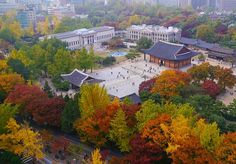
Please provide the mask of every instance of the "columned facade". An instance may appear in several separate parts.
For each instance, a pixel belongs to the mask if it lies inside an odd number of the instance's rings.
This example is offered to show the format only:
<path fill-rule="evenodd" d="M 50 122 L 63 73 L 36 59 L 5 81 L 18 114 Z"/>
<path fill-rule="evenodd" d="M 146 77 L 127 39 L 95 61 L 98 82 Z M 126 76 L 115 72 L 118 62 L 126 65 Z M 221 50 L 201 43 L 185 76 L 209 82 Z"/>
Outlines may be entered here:
<path fill-rule="evenodd" d="M 153 56 L 150 56 L 150 62 L 154 63 L 158 63 L 156 64 L 171 68 L 176 69 L 178 69 L 186 66 L 191 65 L 191 59 L 182 60 L 178 61 L 163 59 L 158 58 Z"/>
<path fill-rule="evenodd" d="M 179 44 L 169 43 L 170 42 L 159 41 L 159 42 L 154 45 L 154 46 L 147 50 L 143 50 L 144 54 L 144 60 L 146 60 L 148 54 L 149 58 L 150 56 L 149 61 L 153 63 L 157 63 L 158 65 L 168 67 L 174 69 L 178 69 L 186 66 L 191 65 L 191 59 L 199 53 L 192 51 L 183 45 Z"/>

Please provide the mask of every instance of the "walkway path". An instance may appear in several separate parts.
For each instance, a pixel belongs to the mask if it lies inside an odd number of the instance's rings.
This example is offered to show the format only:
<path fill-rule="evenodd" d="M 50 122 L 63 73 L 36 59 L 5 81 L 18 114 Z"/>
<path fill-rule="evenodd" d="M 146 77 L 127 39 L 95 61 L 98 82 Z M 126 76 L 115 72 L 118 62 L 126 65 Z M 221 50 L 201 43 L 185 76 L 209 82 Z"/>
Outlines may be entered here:
<path fill-rule="evenodd" d="M 84 143 L 82 143 L 78 137 L 79 136 L 69 134 L 65 134 L 65 133 L 59 130 L 54 129 L 50 128 L 47 128 L 39 126 L 34 123 L 30 123 L 30 126 L 40 131 L 41 130 L 48 130 L 56 137 L 64 137 L 69 141 L 74 144 L 82 148 L 83 152 L 90 155 L 94 150 L 95 148 L 94 146 L 88 145 Z M 114 156 L 119 157 L 124 156 L 118 151 L 113 150 L 110 148 L 106 148 L 104 149 L 109 150 L 109 154 L 108 159 L 111 159 L 113 155 Z M 51 164 L 50 161 L 52 162 L 52 160 L 51 158 L 46 156 L 46 157 L 42 160 L 48 164 Z"/>

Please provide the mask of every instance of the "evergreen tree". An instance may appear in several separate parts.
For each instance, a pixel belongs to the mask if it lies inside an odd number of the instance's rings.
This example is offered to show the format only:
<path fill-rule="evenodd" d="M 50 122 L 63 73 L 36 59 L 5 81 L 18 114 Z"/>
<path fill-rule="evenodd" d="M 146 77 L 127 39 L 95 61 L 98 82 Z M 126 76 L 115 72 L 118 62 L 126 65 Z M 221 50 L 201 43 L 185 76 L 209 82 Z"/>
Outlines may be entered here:
<path fill-rule="evenodd" d="M 62 113 L 61 123 L 61 127 L 62 131 L 67 132 L 65 133 L 69 133 L 73 132 L 73 124 L 74 122 L 79 116 L 80 115 L 78 107 L 77 102 L 73 101 L 75 100 L 70 99 L 66 104 Z"/>

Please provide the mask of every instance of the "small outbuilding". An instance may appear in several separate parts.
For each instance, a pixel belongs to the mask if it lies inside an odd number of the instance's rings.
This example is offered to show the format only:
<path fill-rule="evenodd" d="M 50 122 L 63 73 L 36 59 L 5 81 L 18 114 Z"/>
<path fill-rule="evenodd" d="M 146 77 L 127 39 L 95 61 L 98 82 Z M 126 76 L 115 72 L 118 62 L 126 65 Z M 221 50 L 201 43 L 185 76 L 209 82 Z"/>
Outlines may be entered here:
<path fill-rule="evenodd" d="M 103 81 L 104 80 L 96 79 L 87 74 L 83 72 L 78 70 L 79 69 L 76 69 L 69 74 L 62 74 L 61 76 L 63 79 L 64 80 L 69 82 L 71 86 L 72 89 L 79 89 L 83 84 L 88 83 L 99 83 Z"/>

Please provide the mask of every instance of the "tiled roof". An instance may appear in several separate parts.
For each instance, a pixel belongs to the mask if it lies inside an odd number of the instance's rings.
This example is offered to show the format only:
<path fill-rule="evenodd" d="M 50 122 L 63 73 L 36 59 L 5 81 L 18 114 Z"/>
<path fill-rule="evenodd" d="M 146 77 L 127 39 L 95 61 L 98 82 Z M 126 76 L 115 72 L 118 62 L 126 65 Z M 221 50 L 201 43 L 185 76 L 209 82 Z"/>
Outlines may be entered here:
<path fill-rule="evenodd" d="M 90 30 L 94 30 L 95 32 L 99 32 L 108 31 L 114 29 L 114 27 L 108 26 L 102 26 L 100 27 L 95 27 L 90 29 Z"/>
<path fill-rule="evenodd" d="M 133 25 L 128 28 L 128 30 L 134 30 L 146 32 L 151 32 L 166 33 L 173 33 L 173 32 L 175 33 L 181 31 L 181 30 L 175 27 L 167 27 L 155 25 L 149 25 L 143 24 L 141 25 Z"/>
<path fill-rule="evenodd" d="M 123 100 L 127 97 L 128 98 L 135 104 L 137 104 L 141 103 L 141 99 L 140 98 L 137 94 L 133 93 L 133 94 L 120 98 L 122 100 Z"/>
<path fill-rule="evenodd" d="M 180 43 L 190 45 L 195 46 L 200 48 L 209 49 L 217 45 L 215 44 L 210 43 L 200 40 L 201 39 L 196 39 L 181 37 L 179 41 Z"/>
<path fill-rule="evenodd" d="M 78 87 L 80 87 L 83 83 L 83 82 L 90 76 L 76 69 L 74 71 L 69 74 L 62 74 L 61 77 L 65 80 Z"/>
<path fill-rule="evenodd" d="M 113 29 L 114 29 L 114 27 L 106 26 L 100 26 L 102 27 L 98 27 L 87 29 L 85 28 L 79 29 L 72 31 L 65 32 L 61 33 L 58 33 L 54 34 L 48 36 L 50 37 L 54 37 L 58 39 L 64 39 L 77 36 L 84 35 L 94 34 L 98 32 L 107 31 Z"/>
<path fill-rule="evenodd" d="M 235 50 L 234 49 L 226 48 L 218 46 L 215 46 L 210 49 L 211 51 L 225 54 L 231 55 L 236 54 Z"/>
<path fill-rule="evenodd" d="M 222 53 L 232 55 L 236 54 L 236 50 L 228 48 L 222 47 L 218 44 L 209 43 L 201 40 L 200 39 L 196 39 L 181 37 L 179 41 L 179 42 L 183 44 L 195 46 L 201 48 L 207 49 L 211 51 L 217 52 L 218 53 Z"/>
<path fill-rule="evenodd" d="M 162 41 L 158 41 L 154 46 L 147 50 L 144 50 L 144 53 L 148 54 L 152 56 L 154 56 L 161 59 L 174 60 L 181 60 L 188 59 L 196 55 L 197 55 L 197 53 L 190 50 L 187 50 L 189 51 L 181 54 L 178 54 L 178 53 L 181 49 L 185 48 L 185 46 L 180 44 L 176 44 Z"/>

